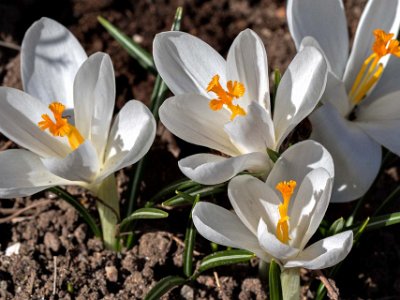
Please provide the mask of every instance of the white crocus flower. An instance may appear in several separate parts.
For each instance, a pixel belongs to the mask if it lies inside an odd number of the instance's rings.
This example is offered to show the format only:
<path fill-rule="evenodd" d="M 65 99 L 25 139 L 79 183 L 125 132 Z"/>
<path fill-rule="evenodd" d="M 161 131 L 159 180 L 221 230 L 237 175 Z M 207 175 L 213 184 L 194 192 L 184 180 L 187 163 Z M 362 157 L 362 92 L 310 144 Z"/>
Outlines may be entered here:
<path fill-rule="evenodd" d="M 107 54 L 97 53 L 88 58 L 77 40 L 65 27 L 50 19 L 43 18 L 31 26 L 24 37 L 21 54 L 22 66 L 22 78 L 25 92 L 7 87 L 0 87 L 0 132 L 25 149 L 6 150 L 0 153 L 0 198 L 10 198 L 31 195 L 54 185 L 78 185 L 88 188 L 96 193 L 101 183 L 111 174 L 138 161 L 149 149 L 155 137 L 155 121 L 150 111 L 141 102 L 134 100 L 127 102 L 111 125 L 115 99 L 115 79 L 111 60 Z"/>
<path fill-rule="evenodd" d="M 394 39 L 399 30 L 400 18 L 400 0 L 369 0 L 361 17 L 356 33 L 352 50 L 349 56 L 349 41 L 346 19 L 342 0 L 289 0 L 287 8 L 289 28 L 299 51 L 304 46 L 315 45 L 323 51 L 330 67 L 326 91 L 321 100 L 326 103 L 309 117 L 313 126 L 312 139 L 319 141 L 327 148 L 334 158 L 336 169 L 335 185 L 332 200 L 336 202 L 347 202 L 361 197 L 368 189 L 379 171 L 381 160 L 381 145 L 400 156 L 400 141 L 398 132 L 400 128 L 400 53 L 399 42 Z"/>
<path fill-rule="evenodd" d="M 352 247 L 353 235 L 352 231 L 347 231 L 322 239 L 308 246 L 309 240 L 317 230 L 324 216 L 329 204 L 333 182 L 333 161 L 328 152 L 318 143 L 311 141 L 306 141 L 297 144 L 285 151 L 275 164 L 265 182 L 248 175 L 240 175 L 232 179 L 228 186 L 228 195 L 233 208 L 234 212 L 211 203 L 201 202 L 195 206 L 192 214 L 194 223 L 199 233 L 207 239 L 218 244 L 230 247 L 245 249 L 255 253 L 262 261 L 269 262 L 273 259 L 280 264 L 283 271 L 294 268 L 321 269 L 333 266 L 345 258 Z"/>
<path fill-rule="evenodd" d="M 275 102 L 274 116 L 271 115 L 267 57 L 263 43 L 256 33 L 248 29 L 240 33 L 231 46 L 226 61 L 210 46 L 192 35 L 181 32 L 169 32 L 158 34 L 154 42 L 154 57 L 156 66 L 161 76 L 175 96 L 166 100 L 160 108 L 160 119 L 171 132 L 185 141 L 217 150 L 225 155 L 207 154 L 199 154 L 188 157 L 179 161 L 179 167 L 186 176 L 201 184 L 217 184 L 228 180 L 243 170 L 267 173 L 271 167 L 271 162 L 267 155 L 267 149 L 278 150 L 281 144 L 293 128 L 315 108 L 325 87 L 326 81 L 327 66 L 321 53 L 315 47 L 305 47 L 294 59 L 283 76 L 278 89 Z"/>

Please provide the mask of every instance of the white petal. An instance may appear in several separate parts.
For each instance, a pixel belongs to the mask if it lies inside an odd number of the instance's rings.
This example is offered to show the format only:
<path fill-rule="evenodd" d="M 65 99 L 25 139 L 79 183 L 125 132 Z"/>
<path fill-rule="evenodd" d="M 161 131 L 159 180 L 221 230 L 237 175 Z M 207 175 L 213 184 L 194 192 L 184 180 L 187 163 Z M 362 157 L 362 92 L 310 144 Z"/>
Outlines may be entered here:
<path fill-rule="evenodd" d="M 239 149 L 241 153 L 260 152 L 266 152 L 267 148 L 275 149 L 275 144 L 274 129 L 269 109 L 267 111 L 257 103 L 253 102 L 248 106 L 248 110 L 246 116 L 237 116 L 233 121 L 226 124 L 225 126 L 225 130 L 229 136 L 233 144 Z"/>
<path fill-rule="evenodd" d="M 309 240 L 315 233 L 323 218 L 328 207 L 333 184 L 333 179 L 325 169 L 320 168 L 314 170 L 307 174 L 303 181 L 301 182 L 296 196 L 290 203 L 289 211 L 290 221 L 290 231 L 289 235 L 292 240 L 290 244 L 296 248 L 303 249 Z"/>
<path fill-rule="evenodd" d="M 0 198 L 11 198 L 29 196 L 52 186 L 70 184 L 72 183 L 50 173 L 44 166 L 38 156 L 33 153 L 26 150 L 16 149 L 0 152 L 0 179 Z"/>
<path fill-rule="evenodd" d="M 345 69 L 349 48 L 349 40 L 347 28 L 347 23 L 342 0 L 289 0 L 287 6 L 287 13 L 289 29 L 298 49 L 304 37 L 310 36 L 316 39 L 321 46 L 333 70 L 334 74 L 341 78 Z"/>
<path fill-rule="evenodd" d="M 209 106 L 209 99 L 199 95 L 182 95 L 169 98 L 163 102 L 159 110 L 160 120 L 173 134 L 186 141 L 194 144 L 203 146 L 220 151 L 228 155 L 233 156 L 241 154 L 232 143 L 224 130 L 224 125 L 230 121 L 230 114 L 227 110 L 223 109 L 216 111 L 211 110 Z"/>
<path fill-rule="evenodd" d="M 328 103 L 326 103 L 311 115 L 310 118 L 313 128 L 312 134 L 310 138 L 320 142 L 325 146 L 332 156 L 335 164 L 335 178 L 333 192 L 331 202 L 346 202 L 354 200 L 362 196 L 369 188 L 379 171 L 381 159 L 381 149 L 380 145 L 371 139 L 355 122 L 351 122 L 343 118 L 333 106 Z"/>
<path fill-rule="evenodd" d="M 377 142 L 400 156 L 400 91 L 398 91 L 387 95 L 377 100 L 366 106 L 361 106 L 357 116 L 357 124 L 372 138 Z"/>
<path fill-rule="evenodd" d="M 239 173 L 246 170 L 257 173 L 260 172 L 267 173 L 270 169 L 272 164 L 268 157 L 265 153 L 256 152 L 237 156 L 238 157 L 226 158 L 221 156 L 210 154 L 198 154 L 187 157 L 178 162 L 179 167 L 183 174 L 196 182 L 207 185 L 212 185 L 221 183 L 227 181 Z"/>
<path fill-rule="evenodd" d="M 218 74 L 220 76 L 221 84 L 225 83 L 226 62 L 215 50 L 206 43 L 196 37 L 183 32 L 173 31 L 169 32 L 164 32 L 156 35 L 153 46 L 153 54 L 156 67 L 159 73 L 169 88 L 175 95 L 179 95 L 187 93 L 200 94 L 207 97 L 208 95 L 206 91 L 207 87 L 213 76 Z"/>
<path fill-rule="evenodd" d="M 267 56 L 263 42 L 255 32 L 249 29 L 246 29 L 237 36 L 230 48 L 227 58 L 227 80 L 235 80 L 244 84 L 246 90 L 244 96 L 238 100 L 238 104 L 245 107 L 253 101 L 258 102 L 263 108 L 270 109 L 269 81 Z"/>
<path fill-rule="evenodd" d="M 35 98 L 23 92 L 16 89 L 4 87 L 0 87 L 0 132 L 19 145 L 30 150 L 40 156 L 47 157 L 57 156 L 64 157 L 70 150 L 66 139 L 52 136 L 48 131 L 42 131 L 37 124 L 42 120 L 41 114 L 46 114 L 53 115 L 46 105 Z"/>
<path fill-rule="evenodd" d="M 73 83 L 76 72 L 87 56 L 81 45 L 68 29 L 54 20 L 47 18 L 41 18 L 32 25 L 27 31 L 23 40 L 21 48 L 21 68 L 23 85 L 26 92 L 41 100 L 46 105 L 56 101 L 61 102 L 69 108 L 73 108 Z"/>
<path fill-rule="evenodd" d="M 192 212 L 193 222 L 197 230 L 202 236 L 211 241 L 221 245 L 248 250 L 254 252 L 257 256 L 266 261 L 270 260 L 268 255 L 259 246 L 257 238 L 250 232 L 235 214 L 221 207 L 210 203 L 200 202 L 195 207 Z"/>
<path fill-rule="evenodd" d="M 274 257 L 281 261 L 297 255 L 299 253 L 299 249 L 297 249 L 281 242 L 281 241 L 277 239 L 276 235 L 271 233 L 267 226 L 262 219 L 260 219 L 258 229 L 258 240 L 262 249 L 269 254 Z"/>
<path fill-rule="evenodd" d="M 306 47 L 298 53 L 291 63 L 283 76 L 278 88 L 275 103 L 276 103 L 273 116 L 277 148 L 279 146 L 294 127 L 310 114 L 317 104 L 325 89 L 327 77 L 327 65 L 323 56 L 316 48 L 310 47 Z"/>
<path fill-rule="evenodd" d="M 90 141 L 86 140 L 85 142 L 80 145 L 77 149 L 73 151 L 63 159 L 54 157 L 42 159 L 43 163 L 50 172 L 58 176 L 71 181 L 82 181 L 90 183 L 94 178 L 97 174 L 99 170 L 99 163 L 95 148 L 93 146 Z"/>
<path fill-rule="evenodd" d="M 381 29 L 389 33 L 394 33 L 396 37 L 399 30 L 400 20 L 400 4 L 399 0 L 369 0 L 367 3 L 362 15 L 356 32 L 352 51 L 351 52 L 344 76 L 344 80 L 346 84 L 347 90 L 350 90 L 357 75 L 358 74 L 363 63 L 372 52 L 371 48 L 375 39 L 373 33 L 374 29 Z M 380 61 L 385 65 L 387 62 L 387 58 Z"/>
<path fill-rule="evenodd" d="M 353 241 L 353 235 L 352 231 L 346 231 L 335 235 L 321 240 L 313 244 L 300 253 L 295 259 L 291 260 L 284 265 L 284 268 L 302 267 L 313 270 L 322 269 L 330 267 L 335 265 L 342 261 L 349 253 L 352 247 Z"/>
<path fill-rule="evenodd" d="M 75 125 L 78 129 L 83 137 L 90 140 L 96 148 L 98 157 L 102 160 L 110 127 L 115 101 L 115 81 L 114 72 L 111 60 L 107 54 L 98 52 L 90 56 L 82 65 L 75 78 L 74 85 L 74 101 Z"/>
<path fill-rule="evenodd" d="M 274 191 L 262 181 L 250 175 L 242 175 L 234 178 L 229 182 L 228 189 L 228 195 L 233 208 L 240 219 L 253 234 L 257 235 L 259 219 L 263 219 L 269 229 L 275 228 L 280 217 L 278 207 L 281 202 Z"/>
<path fill-rule="evenodd" d="M 351 108 L 348 96 L 344 82 L 337 78 L 332 73 L 328 73 L 327 79 L 327 83 L 325 91 L 322 97 L 321 96 L 321 101 L 324 103 L 328 102 L 332 104 L 339 112 L 342 116 L 346 116 L 350 112 Z"/>
<path fill-rule="evenodd" d="M 274 191 L 277 184 L 282 181 L 294 180 L 300 184 L 308 173 L 315 169 L 324 168 L 330 175 L 332 179 L 334 175 L 334 167 L 332 158 L 328 151 L 320 144 L 312 140 L 308 140 L 296 144 L 287 149 L 276 162 L 267 179 L 266 182 Z M 296 189 L 291 197 L 295 198 L 298 190 Z"/>
<path fill-rule="evenodd" d="M 115 120 L 111 129 L 105 153 L 104 167 L 101 174 L 97 179 L 99 181 L 118 170 L 133 164 L 142 158 L 149 150 L 154 140 L 156 132 L 156 123 L 153 116 L 148 108 L 142 103 L 136 100 L 131 100 L 124 105 Z"/>

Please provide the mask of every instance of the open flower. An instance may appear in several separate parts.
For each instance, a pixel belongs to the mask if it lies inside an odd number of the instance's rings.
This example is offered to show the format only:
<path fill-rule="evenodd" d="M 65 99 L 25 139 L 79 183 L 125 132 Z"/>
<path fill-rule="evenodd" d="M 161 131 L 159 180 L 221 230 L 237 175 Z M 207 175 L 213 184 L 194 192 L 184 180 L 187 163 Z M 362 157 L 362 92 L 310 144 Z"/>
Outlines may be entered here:
<path fill-rule="evenodd" d="M 24 37 L 21 54 L 23 83 L 26 93 L 12 88 L 0 87 L 0 132 L 25 149 L 8 150 L 0 153 L 0 198 L 10 198 L 30 195 L 55 185 L 81 185 L 95 192 L 103 180 L 116 171 L 136 162 L 148 151 L 155 137 L 155 121 L 150 111 L 141 102 L 134 100 L 127 102 L 111 125 L 115 99 L 115 79 L 111 60 L 107 54 L 97 53 L 87 58 L 80 44 L 66 28 L 53 20 L 43 18 L 31 26 Z"/>
<path fill-rule="evenodd" d="M 332 159 L 325 149 L 318 143 L 310 141 L 306 141 L 297 144 L 285 151 L 275 164 L 265 182 L 248 175 L 241 175 L 232 179 L 228 186 L 228 195 L 235 213 L 214 204 L 202 202 L 196 205 L 193 211 L 193 221 L 199 233 L 207 239 L 216 243 L 230 247 L 245 249 L 253 252 L 264 261 L 269 262 L 274 258 L 284 269 L 302 267 L 309 269 L 320 269 L 332 266 L 344 259 L 350 251 L 353 239 L 353 231 L 346 231 L 323 239 L 308 246 L 309 241 L 316 231 L 325 214 L 330 201 L 333 179 L 333 164 Z"/>
<path fill-rule="evenodd" d="M 332 155 L 335 161 L 336 175 L 332 201 L 343 202 L 354 200 L 366 193 L 378 173 L 381 162 L 381 145 L 400 155 L 400 141 L 398 133 L 400 129 L 400 50 L 399 43 L 395 38 L 399 30 L 400 18 L 400 0 L 369 0 L 360 19 L 356 33 L 352 50 L 349 56 L 349 40 L 342 0 L 289 0 L 287 8 L 289 27 L 299 52 L 303 46 L 315 45 L 323 51 L 330 68 L 326 91 L 322 98 L 324 105 L 310 116 L 313 127 L 312 139 L 320 141 Z"/>
<path fill-rule="evenodd" d="M 325 87 L 326 81 L 327 66 L 321 53 L 315 47 L 305 47 L 294 59 L 283 76 L 276 95 L 275 108 L 272 116 L 270 105 L 270 93 L 268 83 L 268 70 L 267 57 L 263 43 L 256 33 L 248 29 L 240 33 L 231 46 L 226 61 L 213 49 L 207 44 L 194 36 L 181 32 L 166 32 L 157 35 L 154 42 L 154 57 L 156 66 L 161 76 L 175 96 L 166 100 L 160 108 L 160 118 L 163 123 L 172 133 L 188 142 L 214 149 L 225 155 L 207 154 L 198 154 L 179 160 L 179 167 L 184 174 L 195 181 L 205 184 L 216 184 L 228 180 L 243 170 L 267 173 L 271 167 L 271 162 L 267 154 L 267 149 L 278 150 L 281 144 L 293 128 L 315 108 Z"/>

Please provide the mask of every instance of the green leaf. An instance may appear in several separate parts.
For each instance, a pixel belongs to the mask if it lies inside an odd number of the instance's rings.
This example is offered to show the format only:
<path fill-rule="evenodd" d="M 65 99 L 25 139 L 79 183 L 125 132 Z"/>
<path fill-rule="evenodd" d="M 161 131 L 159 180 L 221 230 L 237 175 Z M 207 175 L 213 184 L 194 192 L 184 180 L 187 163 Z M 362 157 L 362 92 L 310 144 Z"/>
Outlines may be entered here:
<path fill-rule="evenodd" d="M 88 210 L 73 196 L 66 191 L 58 187 L 52 187 L 47 190 L 55 194 L 66 201 L 77 210 L 77 211 L 88 225 L 91 229 L 93 233 L 95 236 L 100 238 L 102 237 L 102 233 L 98 226 L 97 225 L 95 220 L 90 214 Z"/>
<path fill-rule="evenodd" d="M 203 258 L 197 271 L 197 273 L 201 273 L 209 269 L 221 266 L 239 263 L 247 262 L 255 256 L 255 254 L 246 250 L 226 250 L 224 251 L 216 252 Z"/>
<path fill-rule="evenodd" d="M 345 225 L 345 221 L 343 217 L 340 218 L 333 222 L 328 231 L 327 236 L 331 236 L 341 232 L 343 229 Z"/>
<path fill-rule="evenodd" d="M 154 205 L 154 204 L 158 202 L 158 200 L 166 196 L 166 195 L 174 193 L 177 190 L 179 190 L 191 188 L 194 186 L 199 185 L 199 184 L 191 180 L 185 179 L 183 180 L 179 180 L 165 187 L 154 195 L 154 196 L 150 198 L 150 200 L 146 202 L 146 207 L 150 207 Z"/>
<path fill-rule="evenodd" d="M 270 262 L 269 271 L 269 285 L 270 299 L 273 300 L 281 300 L 282 298 L 282 291 L 280 278 L 281 272 L 279 265 L 273 260 Z"/>
<path fill-rule="evenodd" d="M 201 198 L 204 197 L 217 194 L 225 191 L 227 183 L 223 183 L 221 184 L 212 186 L 208 186 L 198 185 L 191 188 L 183 192 L 177 191 L 177 195 L 163 202 L 162 205 L 164 207 L 173 207 L 187 205 L 193 205 L 193 199 L 183 195 L 185 194 L 193 197 L 199 194 Z"/>
<path fill-rule="evenodd" d="M 158 300 L 165 294 L 170 290 L 175 287 L 182 285 L 186 283 L 186 279 L 183 278 L 178 276 L 167 276 L 160 280 L 149 292 L 145 297 L 144 299 L 147 300 Z"/>
<path fill-rule="evenodd" d="M 273 90 L 271 96 L 271 104 L 270 102 L 271 108 L 271 114 L 273 115 L 275 104 L 276 96 L 279 84 L 280 84 L 281 78 L 282 77 L 280 72 L 279 69 L 275 69 L 274 71 L 274 75 Z"/>
<path fill-rule="evenodd" d="M 115 38 L 118 43 L 145 69 L 154 74 L 158 74 L 157 73 L 153 60 L 152 55 L 126 35 L 120 30 L 104 18 L 98 15 L 98 20 L 101 25 L 108 31 L 111 36 Z"/>
<path fill-rule="evenodd" d="M 395 212 L 397 213 L 393 213 L 376 217 L 371 218 L 367 225 L 365 229 L 365 231 L 377 230 L 382 228 L 400 223 L 400 212 Z"/>
<path fill-rule="evenodd" d="M 147 153 L 137 164 L 133 176 L 131 188 L 131 192 L 129 197 L 128 204 L 127 215 L 129 215 L 133 212 L 135 205 L 139 187 L 143 173 L 145 168 L 147 157 Z M 166 85 L 161 78 L 160 75 L 157 75 L 154 88 L 151 97 L 151 105 L 150 109 L 156 121 L 158 121 L 159 117 L 158 112 L 160 106 L 165 98 L 166 93 L 168 89 Z M 178 7 L 172 27 L 172 30 L 177 30 L 180 26 L 181 21 L 182 17 L 182 8 Z M 151 206 L 151 202 L 150 205 L 144 205 L 147 206 Z M 154 73 L 157 74 L 157 72 Z"/>
<path fill-rule="evenodd" d="M 370 218 L 368 217 L 361 225 L 355 233 L 353 240 L 353 244 L 357 242 L 362 234 L 365 230 L 365 229 L 369 222 Z"/>
<path fill-rule="evenodd" d="M 193 268 L 193 251 L 195 242 L 196 234 L 196 229 L 193 223 L 192 218 L 192 212 L 195 206 L 199 201 L 201 196 L 197 195 L 193 203 L 193 205 L 189 215 L 188 223 L 185 234 L 185 238 L 184 242 L 185 246 L 183 256 L 183 268 L 184 274 L 188 277 L 192 276 Z"/>
<path fill-rule="evenodd" d="M 120 226 L 121 230 L 134 220 L 145 219 L 159 219 L 166 218 L 168 217 L 168 213 L 162 210 L 154 208 L 140 208 L 135 211 L 129 216 L 122 220 L 122 221 L 119 226 Z"/>
<path fill-rule="evenodd" d="M 280 155 L 279 153 L 269 148 L 267 148 L 267 153 L 270 159 L 275 163 L 279 157 Z"/>

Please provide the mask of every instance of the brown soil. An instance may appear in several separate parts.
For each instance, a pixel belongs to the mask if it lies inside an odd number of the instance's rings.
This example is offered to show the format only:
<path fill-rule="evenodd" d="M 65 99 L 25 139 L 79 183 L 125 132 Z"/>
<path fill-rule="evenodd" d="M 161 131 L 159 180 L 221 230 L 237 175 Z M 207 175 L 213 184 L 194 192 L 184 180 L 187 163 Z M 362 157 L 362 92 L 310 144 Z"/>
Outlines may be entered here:
<path fill-rule="evenodd" d="M 116 254 L 103 249 L 101 242 L 95 238 L 73 208 L 50 193 L 40 193 L 30 198 L 0 201 L 0 213 L 11 212 L 5 208 L 17 210 L 31 204 L 41 202 L 36 207 L 9 221 L 0 224 L 0 299 L 141 299 L 156 282 L 166 275 L 182 275 L 182 242 L 189 209 L 173 210 L 167 220 L 140 222 L 137 231 L 137 243 L 131 250 Z M 233 1 L 223 0 L 202 1 L 192 0 L 135 0 L 76 0 L 64 1 L 7 0 L 0 2 L 0 12 L 5 17 L 0 19 L 0 39 L 19 45 L 24 32 L 32 22 L 44 15 L 54 18 L 67 26 L 77 37 L 89 54 L 100 50 L 109 53 L 114 63 L 117 85 L 117 111 L 128 99 L 139 99 L 148 104 L 155 77 L 146 73 L 108 34 L 97 22 L 97 15 L 105 17 L 150 51 L 155 33 L 169 29 L 176 7 L 183 6 L 184 14 L 182 29 L 203 39 L 224 54 L 239 31 L 249 27 L 255 30 L 266 44 L 270 67 L 284 70 L 296 52 L 286 25 L 284 1 L 272 0 Z M 345 262 L 336 282 L 343 299 L 396 299 L 400 293 L 400 239 L 395 227 L 368 234 Z M 193 285 L 180 287 L 169 293 L 164 299 L 266 299 L 264 284 L 257 278 L 257 259 L 250 263 L 218 269 L 199 277 Z M 155 194 L 160 188 L 181 177 L 176 165 L 177 158 L 184 157 L 198 149 L 173 138 L 161 125 L 157 139 L 150 153 L 152 163 L 146 170 L 141 187 L 141 202 Z M 18 51 L 0 47 L 0 78 L 2 85 L 21 88 Z M 378 205 L 373 199 L 381 199 L 387 195 L 397 181 L 399 161 L 395 159 L 378 181 L 370 202 L 364 207 L 365 215 Z M 349 0 L 345 1 L 352 36 L 366 0 Z M 117 174 L 121 192 L 121 203 L 123 212 L 129 190 L 129 180 L 134 168 L 129 168 Z M 329 218 L 333 220 L 350 212 L 353 204 L 332 206 Z M 211 252 L 209 243 L 198 236 L 196 248 L 200 253 L 196 256 L 196 260 Z M 89 195 L 80 189 L 69 188 L 70 192 L 76 195 L 95 213 Z M 315 281 L 312 273 L 304 271 L 302 275 L 303 285 L 315 291 Z M 7 247 L 18 242 L 22 245 L 19 255 L 7 256 L 3 253 Z M 17 147 L 0 135 L 0 150 Z M 304 287 L 303 298 L 312 298 L 314 294 Z"/>

